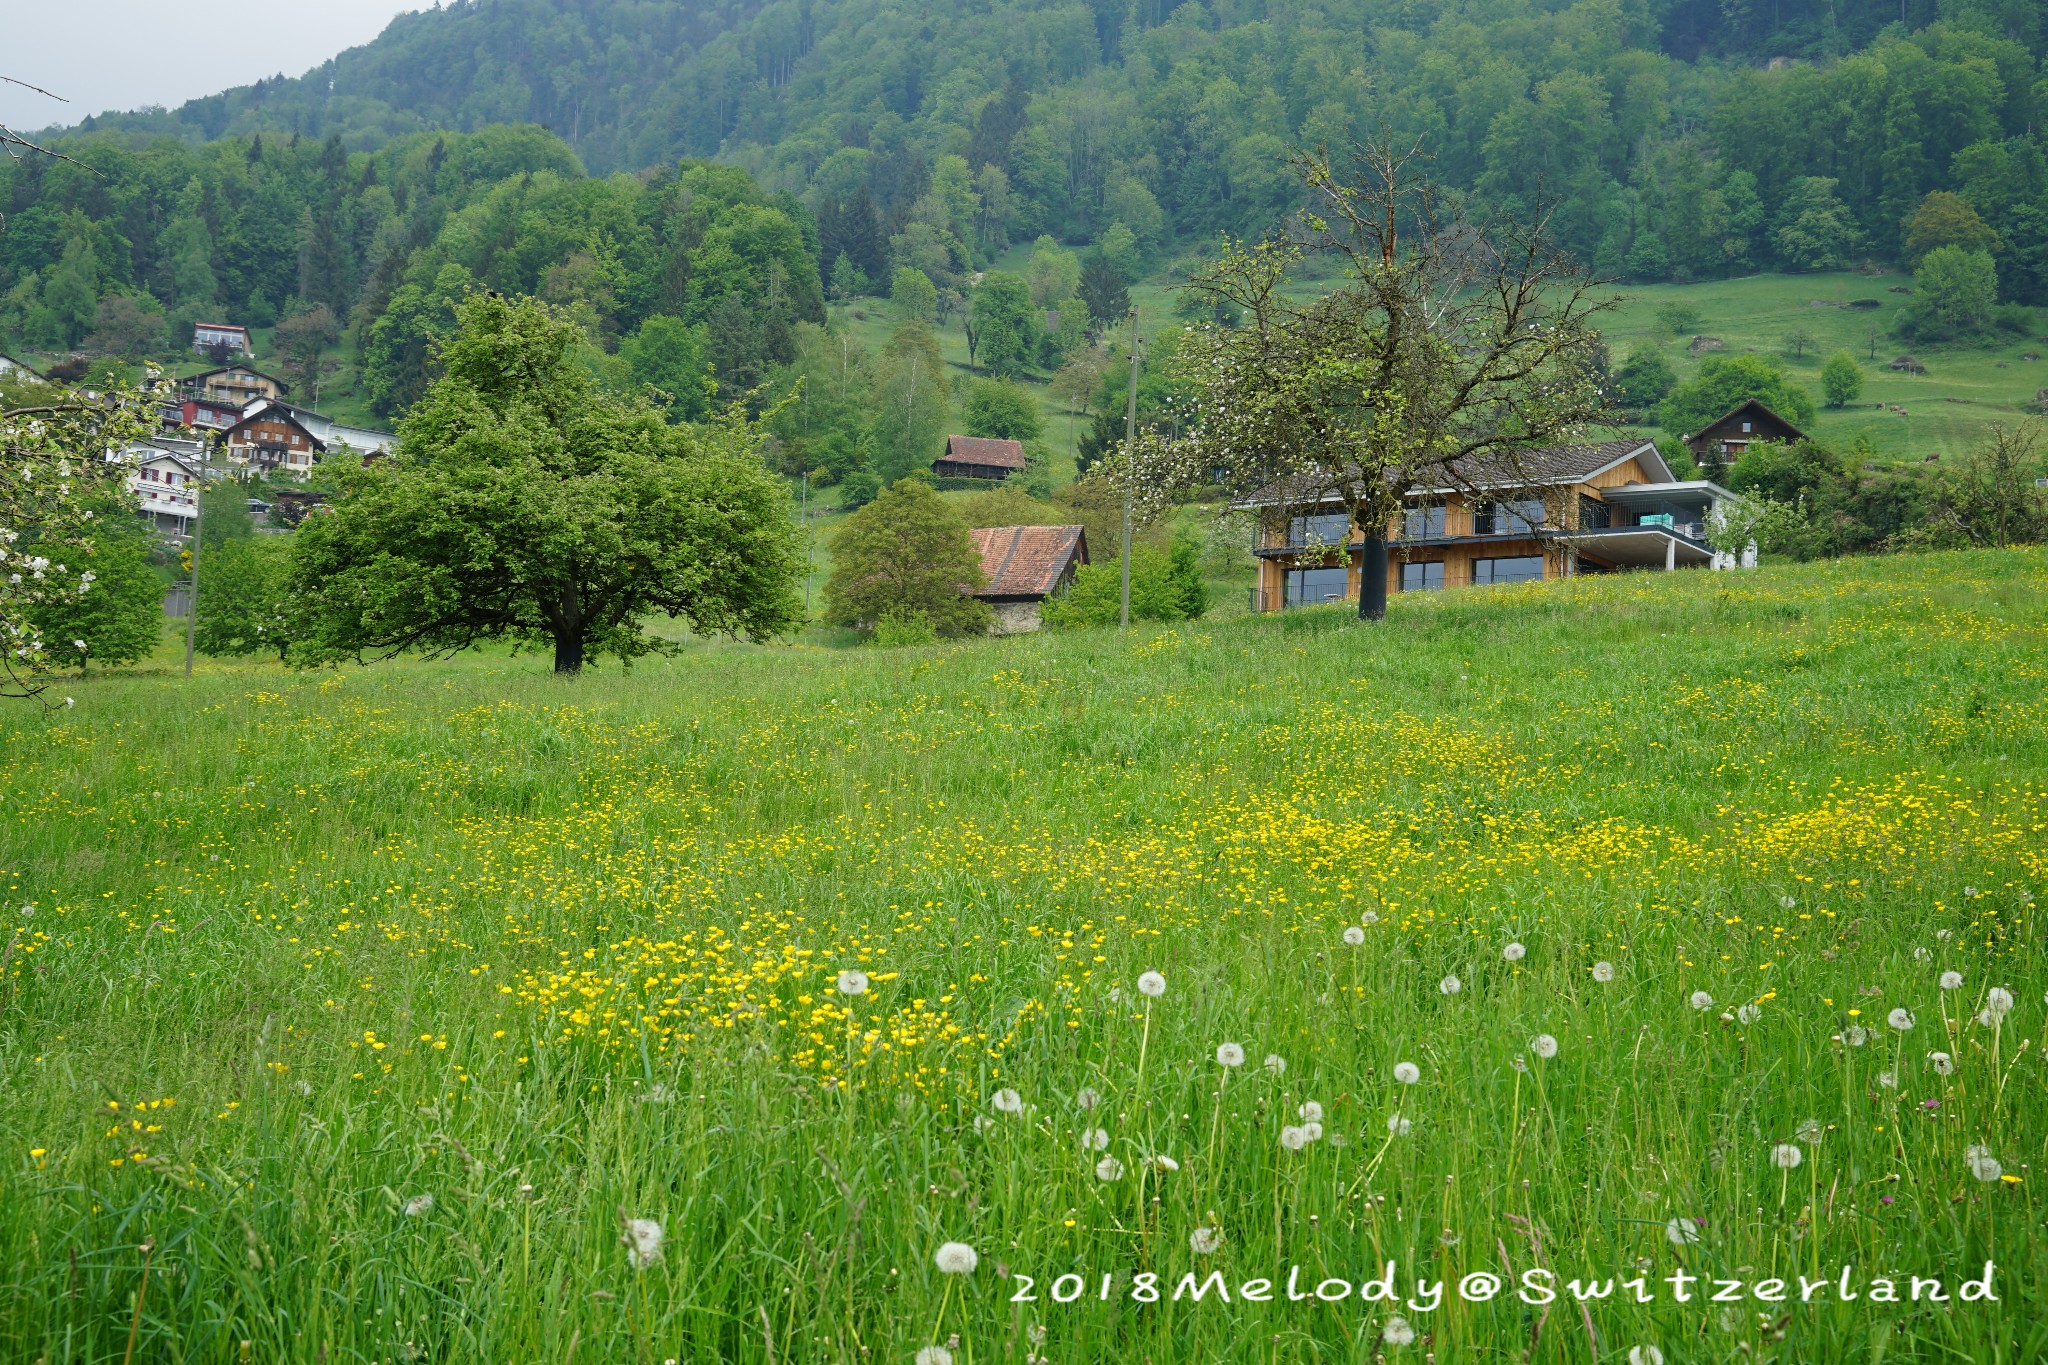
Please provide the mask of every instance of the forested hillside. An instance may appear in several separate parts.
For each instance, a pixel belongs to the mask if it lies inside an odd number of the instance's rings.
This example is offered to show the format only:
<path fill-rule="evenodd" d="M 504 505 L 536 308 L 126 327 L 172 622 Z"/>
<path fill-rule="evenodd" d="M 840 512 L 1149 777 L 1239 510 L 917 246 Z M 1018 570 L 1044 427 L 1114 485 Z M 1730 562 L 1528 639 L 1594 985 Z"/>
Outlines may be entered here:
<path fill-rule="evenodd" d="M 1150 259 L 1221 230 L 1252 231 L 1292 202 L 1283 150 L 1360 125 L 1424 139 L 1448 182 L 1502 208 L 1561 196 L 1561 239 L 1604 272 L 1632 280 L 1705 278 L 1760 269 L 1815 270 L 1901 252 L 1904 221 L 1930 190 L 1956 189 L 1998 235 L 2008 296 L 2048 300 L 2048 180 L 2041 142 L 2043 7 L 2028 0 L 1398 0 L 1021 3 L 895 5 L 876 0 L 791 0 L 720 7 L 627 0 L 472 0 L 397 20 L 382 38 L 308 73 L 113 122 L 198 138 L 285 132 L 369 149 L 404 131 L 528 120 L 550 127 L 599 172 L 715 156 L 747 167 L 772 189 L 876 209 L 884 237 L 928 227 L 972 258 L 1045 232 L 1072 243 L 1095 241 L 1120 222 Z"/>

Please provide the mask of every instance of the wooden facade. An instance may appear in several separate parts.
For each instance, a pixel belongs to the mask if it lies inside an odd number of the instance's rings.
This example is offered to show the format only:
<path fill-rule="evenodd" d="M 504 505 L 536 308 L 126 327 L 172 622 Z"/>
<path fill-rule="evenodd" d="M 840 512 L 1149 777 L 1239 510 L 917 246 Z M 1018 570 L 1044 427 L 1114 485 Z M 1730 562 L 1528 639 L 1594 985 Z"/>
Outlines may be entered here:
<path fill-rule="evenodd" d="M 229 462 L 260 470 L 281 472 L 304 478 L 326 449 L 325 445 L 283 407 L 269 406 L 250 413 L 223 435 Z"/>
<path fill-rule="evenodd" d="M 1805 433 L 1759 401 L 1748 399 L 1700 430 L 1682 439 L 1697 461 L 1708 463 L 1717 459 L 1722 465 L 1733 464 L 1750 445 L 1768 442 L 1788 443 L 1806 439 Z"/>
<path fill-rule="evenodd" d="M 1729 567 L 1736 561 L 1707 546 L 1706 523 L 1727 492 L 1708 482 L 1677 483 L 1651 442 L 1616 442 L 1584 449 L 1576 470 L 1541 485 L 1458 491 L 1411 491 L 1404 515 L 1389 527 L 1388 593 L 1549 580 L 1580 573 L 1640 568 Z M 1256 611 L 1358 599 L 1363 537 L 1338 502 L 1306 508 L 1267 505 L 1258 543 L 1259 575 L 1251 604 Z"/>

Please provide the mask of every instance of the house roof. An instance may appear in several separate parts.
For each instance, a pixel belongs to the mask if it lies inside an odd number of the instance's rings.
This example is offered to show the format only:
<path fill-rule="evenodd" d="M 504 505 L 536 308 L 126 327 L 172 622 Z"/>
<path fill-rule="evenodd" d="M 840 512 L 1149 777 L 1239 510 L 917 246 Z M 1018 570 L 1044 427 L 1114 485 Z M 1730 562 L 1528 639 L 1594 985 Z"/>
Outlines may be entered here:
<path fill-rule="evenodd" d="M 281 378 L 256 369 L 254 366 L 246 364 L 232 364 L 201 372 L 188 377 L 181 382 L 188 384 L 201 383 L 216 376 L 233 372 L 242 372 L 251 374 L 278 386 L 281 393 L 289 393 L 291 384 Z"/>
<path fill-rule="evenodd" d="M 944 459 L 962 463 L 1022 470 L 1028 465 L 1022 443 L 1012 440 L 949 435 Z"/>
<path fill-rule="evenodd" d="M 240 421 L 226 429 L 226 435 L 231 438 L 242 429 L 262 420 L 280 421 L 290 425 L 306 436 L 314 449 L 324 451 L 327 444 L 310 431 L 293 413 L 289 405 L 276 402 L 265 402 L 259 406 L 253 405 L 245 411 Z"/>
<path fill-rule="evenodd" d="M 1595 443 L 1536 448 L 1505 455 L 1478 456 L 1458 462 L 1447 471 L 1448 479 L 1434 484 L 1415 483 L 1406 490 L 1405 496 L 1444 494 L 1468 490 L 1517 490 L 1583 483 L 1634 457 L 1652 481 L 1669 481 L 1673 474 L 1651 440 L 1628 438 Z M 1341 496 L 1326 479 L 1298 476 L 1274 481 L 1235 505 L 1241 507 L 1283 506 L 1342 501 Z"/>
<path fill-rule="evenodd" d="M 231 324 L 219 324 L 207 322 L 194 323 L 195 330 L 203 329 L 203 330 L 240 333 L 246 336 L 249 330 L 246 326 Z"/>
<path fill-rule="evenodd" d="M 1806 434 L 1759 400 L 1748 399 L 1736 405 L 1697 431 L 1682 438 L 1685 443 L 1697 440 L 1708 432 L 1748 409 L 1785 428 L 1797 440 L 1807 440 Z"/>
<path fill-rule="evenodd" d="M 1077 525 L 1058 526 L 1019 526 L 973 529 L 970 533 L 982 558 L 987 585 L 976 595 L 987 597 L 1045 597 L 1057 588 L 1071 563 L 1088 563 L 1084 527 Z"/>

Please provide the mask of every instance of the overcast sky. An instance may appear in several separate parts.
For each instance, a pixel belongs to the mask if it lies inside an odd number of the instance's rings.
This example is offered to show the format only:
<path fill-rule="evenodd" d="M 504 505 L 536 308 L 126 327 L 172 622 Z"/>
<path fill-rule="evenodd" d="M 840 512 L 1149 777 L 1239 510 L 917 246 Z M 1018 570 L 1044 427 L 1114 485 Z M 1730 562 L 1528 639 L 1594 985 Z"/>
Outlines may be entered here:
<path fill-rule="evenodd" d="M 14 86 L 0 84 L 0 122 L 19 130 L 74 123 L 89 114 L 159 104 L 167 106 L 281 73 L 295 77 L 343 50 L 374 38 L 396 13 L 430 7 L 433 0 L 235 0 L 223 8 L 155 0 L 0 0 L 0 74 L 37 85 L 69 100 L 64 105 Z"/>

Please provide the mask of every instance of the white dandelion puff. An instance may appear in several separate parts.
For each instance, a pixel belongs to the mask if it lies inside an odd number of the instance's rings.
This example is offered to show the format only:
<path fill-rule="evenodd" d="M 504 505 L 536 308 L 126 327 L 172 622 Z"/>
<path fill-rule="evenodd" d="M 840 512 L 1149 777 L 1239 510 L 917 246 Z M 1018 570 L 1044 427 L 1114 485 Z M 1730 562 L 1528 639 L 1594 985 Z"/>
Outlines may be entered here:
<path fill-rule="evenodd" d="M 870 980 L 866 973 L 857 969 L 849 969 L 839 973 L 836 984 L 838 990 L 841 994 L 850 996 L 863 994 L 869 989 Z"/>
<path fill-rule="evenodd" d="M 1418 1084 L 1420 1077 L 1419 1068 L 1412 1062 L 1404 1061 L 1396 1064 L 1393 1070 L 1394 1077 L 1397 1082 L 1408 1085 Z"/>
<path fill-rule="evenodd" d="M 1773 1147 L 1771 1157 L 1773 1164 L 1779 1168 L 1788 1171 L 1799 1166 L 1803 1159 L 1803 1153 L 1797 1145 L 1790 1143 L 1780 1143 Z"/>
<path fill-rule="evenodd" d="M 1594 963 L 1592 970 L 1592 974 L 1594 981 L 1602 983 L 1608 983 L 1614 981 L 1616 974 L 1616 969 L 1613 963 L 1605 960 Z"/>
<path fill-rule="evenodd" d="M 1502 949 L 1502 958 L 1511 963 L 1522 960 L 1525 956 L 1527 951 L 1525 945 L 1520 942 L 1511 942 Z"/>
<path fill-rule="evenodd" d="M 1977 1155 L 1969 1158 L 1968 1163 L 1971 1172 L 1980 1182 L 1989 1183 L 1998 1181 L 2003 1173 L 2002 1163 L 1990 1155 L 1988 1151 L 1980 1150 Z"/>
<path fill-rule="evenodd" d="M 1125 1169 L 1122 1162 L 1114 1156 L 1104 1156 L 1094 1167 L 1097 1180 L 1107 1183 L 1121 1179 Z"/>
<path fill-rule="evenodd" d="M 1154 998 L 1162 996 L 1166 988 L 1166 978 L 1158 971 L 1148 971 L 1138 976 L 1137 987 L 1141 994 Z"/>
<path fill-rule="evenodd" d="M 1779 901 L 1781 907 L 1788 910 L 1794 908 L 1796 904 L 1796 899 L 1792 896 L 1788 894 L 1780 896 Z"/>
<path fill-rule="evenodd" d="M 628 1251 L 629 1262 L 635 1269 L 642 1270 L 649 1268 L 661 1259 L 665 1233 L 661 1223 L 653 1219 L 638 1218 L 627 1220 L 622 1231 L 621 1241 Z"/>
<path fill-rule="evenodd" d="M 1313 1142 L 1321 1140 L 1324 1134 L 1323 1124 L 1319 1121 L 1310 1120 L 1302 1125 L 1308 1141 Z"/>
<path fill-rule="evenodd" d="M 421 1193 L 410 1198 L 403 1204 L 403 1213 L 409 1217 L 422 1215 L 432 1210 L 436 1204 L 432 1193 Z"/>
<path fill-rule="evenodd" d="M 1166 1154 L 1155 1153 L 1147 1156 L 1144 1162 L 1149 1166 L 1170 1173 L 1178 1172 L 1180 1168 L 1178 1161 Z"/>
<path fill-rule="evenodd" d="M 1454 996 L 1462 991 L 1462 981 L 1454 974 L 1448 974 L 1440 982 L 1438 987 L 1441 993 L 1447 996 Z"/>
<path fill-rule="evenodd" d="M 1861 1025 L 1851 1025 L 1842 1036 L 1849 1047 L 1863 1047 L 1868 1040 L 1868 1033 Z"/>
<path fill-rule="evenodd" d="M 1627 1359 L 1629 1365 L 1664 1365 L 1664 1356 L 1660 1349 L 1653 1345 L 1644 1344 L 1631 1347 Z"/>
<path fill-rule="evenodd" d="M 1081 1135 L 1081 1144 L 1084 1149 L 1100 1152 L 1106 1150 L 1110 1141 L 1109 1135 L 1104 1129 L 1098 1128 L 1084 1130 Z"/>
<path fill-rule="evenodd" d="M 914 1358 L 914 1365 L 953 1365 L 953 1356 L 946 1347 L 938 1345 L 928 1345 L 917 1352 Z"/>
<path fill-rule="evenodd" d="M 1210 1227 L 1198 1227 L 1191 1232 L 1189 1239 L 1190 1248 L 1196 1255 L 1211 1255 L 1220 1248 L 1224 1239 L 1218 1230 Z"/>
<path fill-rule="evenodd" d="M 1003 1088 L 995 1091 L 991 1098 L 992 1107 L 1005 1114 L 1016 1115 L 1022 1113 L 1023 1105 L 1021 1097 L 1015 1089 Z"/>
<path fill-rule="evenodd" d="M 1382 1337 L 1387 1344 L 1397 1347 L 1404 1347 L 1415 1341 L 1416 1333 L 1412 1325 L 1403 1317 L 1395 1316 L 1389 1319 L 1383 1328 Z"/>
<path fill-rule="evenodd" d="M 1689 1005 L 1697 1011 L 1704 1011 L 1711 1008 L 1713 1004 L 1713 1000 L 1710 994 L 1703 990 L 1696 990 L 1689 998 Z"/>
<path fill-rule="evenodd" d="M 1366 936 L 1363 928 L 1354 925 L 1348 927 L 1343 931 L 1342 938 L 1345 943 L 1352 946 L 1358 946 L 1363 944 Z"/>
<path fill-rule="evenodd" d="M 1699 1242 L 1700 1235 L 1697 1224 L 1691 1219 L 1675 1217 L 1667 1222 L 1665 1231 L 1667 1239 L 1672 1245 L 1681 1247 Z"/>
<path fill-rule="evenodd" d="M 1287 1064 L 1284 1058 L 1277 1054 L 1268 1054 L 1263 1061 L 1263 1066 L 1270 1073 L 1276 1075 L 1283 1074 L 1287 1068 Z"/>
<path fill-rule="evenodd" d="M 1401 1115 L 1397 1114 L 1389 1117 L 1387 1124 L 1388 1131 L 1392 1136 L 1403 1137 L 1408 1136 L 1412 1130 L 1411 1120 Z"/>
<path fill-rule="evenodd" d="M 1365 910 L 1360 917 L 1361 923 L 1368 926 L 1376 924 L 1380 918 L 1377 912 L 1370 910 Z"/>
<path fill-rule="evenodd" d="M 977 1268 L 979 1257 L 974 1248 L 964 1243 L 948 1241 L 942 1244 L 937 1250 L 934 1257 L 935 1266 L 942 1273 L 952 1275 L 963 1275 L 972 1273 Z"/>
<path fill-rule="evenodd" d="M 1988 990 L 1986 998 L 1986 1011 L 2000 1019 L 2013 1008 L 2015 1001 L 2011 992 L 2002 986 L 1993 986 Z"/>
<path fill-rule="evenodd" d="M 1558 1050 L 1558 1042 L 1555 1037 L 1546 1033 L 1537 1035 L 1528 1045 L 1529 1051 L 1538 1057 L 1546 1060 L 1556 1057 Z"/>
<path fill-rule="evenodd" d="M 1737 1009 L 1736 1014 L 1737 1020 L 1744 1025 L 1752 1024 L 1761 1016 L 1761 1006 L 1752 1003 L 1743 1005 Z"/>
<path fill-rule="evenodd" d="M 1226 1042 L 1218 1046 L 1215 1054 L 1217 1062 L 1224 1067 L 1233 1068 L 1241 1066 L 1245 1060 L 1245 1052 L 1241 1045 L 1234 1042 Z"/>
<path fill-rule="evenodd" d="M 1933 1051 L 1928 1054 L 1928 1058 L 1934 1070 L 1939 1074 L 1945 1076 L 1952 1074 L 1954 1070 L 1954 1063 L 1950 1054 L 1944 1051 Z"/>
<path fill-rule="evenodd" d="M 1091 1111 L 1101 1103 L 1101 1095 L 1092 1087 L 1083 1087 L 1076 1095 L 1075 1100 L 1077 1107 L 1085 1111 Z"/>
<path fill-rule="evenodd" d="M 1964 982 L 1961 973 L 1950 970 L 1942 973 L 1939 979 L 1940 990 L 1948 991 L 1960 988 Z"/>
<path fill-rule="evenodd" d="M 1921 962 L 1930 961 L 1932 956 L 1930 950 L 1923 946 L 1916 946 L 1913 952 L 1914 959 Z"/>
<path fill-rule="evenodd" d="M 1818 1119 L 1808 1118 L 1800 1123 L 1795 1130 L 1798 1138 L 1809 1145 L 1817 1145 L 1822 1139 L 1824 1132 L 1823 1126 Z"/>
<path fill-rule="evenodd" d="M 1312 1122 L 1320 1121 L 1324 1116 L 1323 1106 L 1318 1102 L 1311 1100 L 1305 1102 L 1299 1106 L 1297 1112 L 1299 1117 L 1305 1121 Z"/>
<path fill-rule="evenodd" d="M 1289 1125 L 1280 1129 L 1279 1140 L 1282 1146 L 1290 1151 L 1301 1151 L 1311 1140 L 1305 1127 Z"/>
<path fill-rule="evenodd" d="M 1911 1012 L 1902 1007 L 1896 1007 L 1890 1011 L 1887 1017 L 1887 1023 L 1893 1029 L 1901 1032 L 1908 1031 L 1914 1027 L 1915 1020 Z"/>
<path fill-rule="evenodd" d="M 1879 1073 L 1878 1080 L 1881 1086 L 1890 1089 L 1896 1089 L 1898 1085 L 1897 1073 L 1892 1070 L 1884 1070 Z"/>

